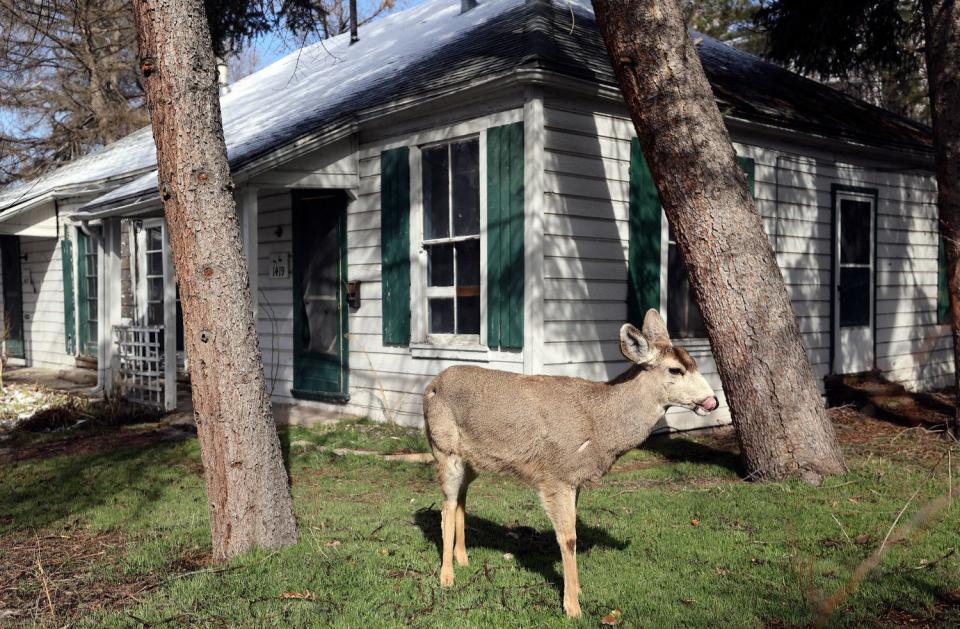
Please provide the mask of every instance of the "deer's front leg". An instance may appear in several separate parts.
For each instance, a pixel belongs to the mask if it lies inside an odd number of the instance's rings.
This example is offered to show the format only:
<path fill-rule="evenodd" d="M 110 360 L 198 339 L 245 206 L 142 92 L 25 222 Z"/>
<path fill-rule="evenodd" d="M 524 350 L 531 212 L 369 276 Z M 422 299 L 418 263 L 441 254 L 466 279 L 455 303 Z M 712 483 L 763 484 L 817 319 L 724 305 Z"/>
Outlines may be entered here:
<path fill-rule="evenodd" d="M 576 555 L 576 503 L 577 491 L 575 487 L 561 486 L 542 487 L 540 491 L 545 509 L 553 524 L 559 546 L 561 551 L 564 575 L 564 610 L 569 617 L 580 617 L 579 595 L 580 591 Z"/>

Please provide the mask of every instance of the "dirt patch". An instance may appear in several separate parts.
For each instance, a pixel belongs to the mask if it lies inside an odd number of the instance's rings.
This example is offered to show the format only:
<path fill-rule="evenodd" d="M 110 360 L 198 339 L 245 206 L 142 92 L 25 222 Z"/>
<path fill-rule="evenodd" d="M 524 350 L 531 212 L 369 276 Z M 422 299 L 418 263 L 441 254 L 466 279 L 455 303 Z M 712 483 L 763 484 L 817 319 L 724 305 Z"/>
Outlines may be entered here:
<path fill-rule="evenodd" d="M 901 461 L 933 463 L 941 459 L 951 446 L 950 442 L 943 437 L 942 431 L 932 430 L 920 425 L 909 428 L 869 416 L 850 406 L 829 409 L 828 413 L 833 421 L 838 438 L 845 450 L 864 456 L 878 456 Z"/>
<path fill-rule="evenodd" d="M 122 552 L 124 536 L 117 532 L 93 533 L 85 531 L 71 531 L 58 534 L 17 534 L 0 538 L 0 624 L 58 626 L 69 624 L 70 619 L 98 610 L 117 609 L 137 604 L 143 594 L 157 587 L 159 579 L 152 575 L 123 575 L 117 580 L 105 581 L 102 574 L 103 567 L 116 561 Z"/>
<path fill-rule="evenodd" d="M 71 455 L 82 455 L 115 450 L 125 448 L 145 448 L 161 443 L 182 441 L 196 436 L 191 432 L 175 428 L 155 428 L 122 430 L 105 434 L 89 434 L 79 433 L 55 441 L 23 447 L 0 449 L 0 466 L 31 459 Z"/>

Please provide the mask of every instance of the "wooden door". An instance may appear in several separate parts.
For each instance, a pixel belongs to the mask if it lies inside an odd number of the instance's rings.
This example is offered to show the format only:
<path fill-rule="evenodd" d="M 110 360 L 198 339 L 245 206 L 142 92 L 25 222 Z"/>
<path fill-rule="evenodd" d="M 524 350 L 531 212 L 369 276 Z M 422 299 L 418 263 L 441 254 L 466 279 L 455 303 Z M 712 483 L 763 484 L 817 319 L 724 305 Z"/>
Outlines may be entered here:
<path fill-rule="evenodd" d="M 305 399 L 344 400 L 348 398 L 348 348 L 347 337 L 348 315 L 346 299 L 346 196 L 339 192 L 301 192 L 294 192 L 292 221 L 293 259 L 292 267 L 294 315 L 294 395 Z"/>
<path fill-rule="evenodd" d="M 834 340 L 835 346 L 833 372 L 842 374 L 866 372 L 874 368 L 875 272 L 875 198 L 871 195 L 848 191 L 837 191 L 835 201 L 834 224 Z"/>
<path fill-rule="evenodd" d="M 20 241 L 18 236 L 5 235 L 0 237 L 0 264 L 2 270 L 3 308 L 3 327 L 8 357 L 25 358 L 23 319 L 23 302 L 22 287 Z"/>

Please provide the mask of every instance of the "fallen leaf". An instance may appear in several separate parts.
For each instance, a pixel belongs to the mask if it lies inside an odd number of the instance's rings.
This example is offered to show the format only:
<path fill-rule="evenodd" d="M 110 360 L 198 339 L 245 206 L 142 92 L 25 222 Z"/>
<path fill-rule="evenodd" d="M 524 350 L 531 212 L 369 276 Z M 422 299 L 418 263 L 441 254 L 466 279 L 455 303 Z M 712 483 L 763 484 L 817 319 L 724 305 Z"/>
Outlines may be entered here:
<path fill-rule="evenodd" d="M 314 600 L 315 596 L 312 592 L 308 590 L 304 590 L 303 592 L 286 592 L 281 595 L 281 599 L 304 600 Z"/>
<path fill-rule="evenodd" d="M 617 609 L 614 609 L 607 615 L 603 617 L 600 621 L 602 625 L 609 626 L 614 626 L 619 625 L 623 623 L 621 610 Z"/>
<path fill-rule="evenodd" d="M 729 569 L 720 567 L 721 566 L 716 566 L 715 569 L 718 575 L 722 576 L 726 576 L 730 574 L 730 570 Z"/>
<path fill-rule="evenodd" d="M 691 598 L 685 598 L 680 601 L 687 606 L 691 606 L 695 604 L 695 599 Z"/>
<path fill-rule="evenodd" d="M 860 545 L 864 545 L 868 544 L 871 540 L 870 536 L 866 534 L 859 534 L 855 539 L 856 544 Z"/>
<path fill-rule="evenodd" d="M 342 543 L 338 540 L 332 540 L 325 543 L 326 548 L 327 547 L 336 547 L 340 545 Z"/>
<path fill-rule="evenodd" d="M 515 558 L 513 554 L 508 552 L 503 554 L 503 559 L 508 561 L 512 561 Z"/>
<path fill-rule="evenodd" d="M 692 519 L 691 521 L 691 525 L 694 526 L 699 526 L 700 524 L 700 520 L 698 519 Z"/>
<path fill-rule="evenodd" d="M 385 548 L 381 548 L 380 550 L 380 554 L 384 556 L 392 556 L 395 552 L 391 549 Z"/>

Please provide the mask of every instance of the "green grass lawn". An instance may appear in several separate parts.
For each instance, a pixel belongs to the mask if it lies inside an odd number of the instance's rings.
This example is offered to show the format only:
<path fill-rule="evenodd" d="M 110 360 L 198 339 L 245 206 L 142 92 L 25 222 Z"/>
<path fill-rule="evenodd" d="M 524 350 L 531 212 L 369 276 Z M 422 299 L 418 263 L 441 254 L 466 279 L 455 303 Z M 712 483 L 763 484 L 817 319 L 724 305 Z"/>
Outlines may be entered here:
<path fill-rule="evenodd" d="M 533 492 L 504 477 L 482 476 L 470 487 L 466 536 L 471 565 L 457 570 L 453 589 L 438 587 L 439 497 L 433 466 L 330 453 L 329 448 L 342 447 L 392 452 L 426 448 L 420 432 L 361 423 L 284 431 L 301 534 L 299 545 L 278 551 L 258 551 L 221 566 L 209 563 L 209 531 L 197 440 L 135 441 L 129 429 L 102 447 L 69 449 L 42 457 L 0 464 L 0 625 L 151 626 L 570 626 L 562 613 L 559 553 L 549 524 Z M 947 493 L 947 459 L 930 472 L 946 445 L 928 436 L 889 431 L 867 439 L 861 432 L 878 430 L 875 423 L 847 429 L 850 473 L 816 488 L 797 483 L 757 484 L 739 480 L 735 456 L 710 439 L 691 437 L 661 441 L 625 456 L 599 486 L 585 491 L 580 498 L 579 548 L 584 626 L 597 626 L 603 616 L 619 608 L 624 626 L 798 626 L 813 623 L 823 600 L 845 585 L 854 571 L 880 544 L 909 498 L 899 525 L 910 523 L 929 501 Z M 959 509 L 954 503 L 902 541 L 895 532 L 889 553 L 834 613 L 830 625 L 960 625 Z"/>

